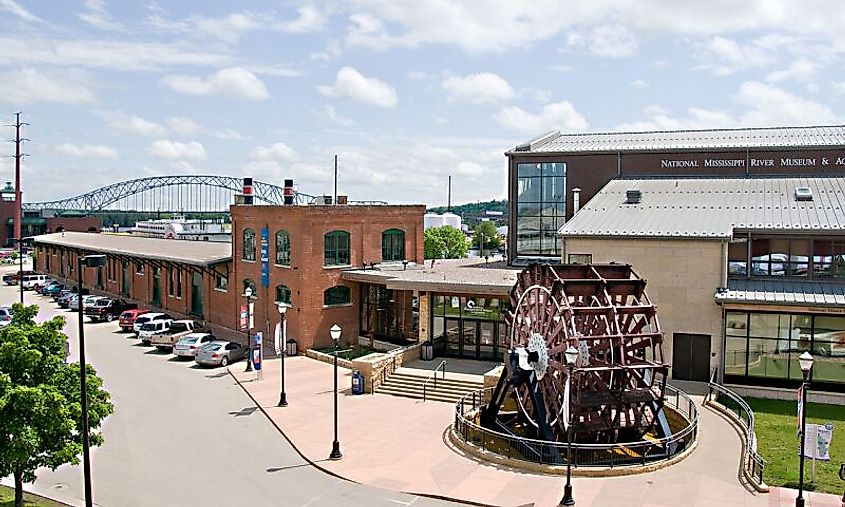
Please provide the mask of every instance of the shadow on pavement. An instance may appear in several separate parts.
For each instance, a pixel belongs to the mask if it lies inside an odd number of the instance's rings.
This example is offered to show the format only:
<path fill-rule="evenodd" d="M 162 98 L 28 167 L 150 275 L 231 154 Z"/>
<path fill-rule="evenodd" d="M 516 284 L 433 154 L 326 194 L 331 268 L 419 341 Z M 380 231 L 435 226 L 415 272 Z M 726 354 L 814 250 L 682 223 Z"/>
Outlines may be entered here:
<path fill-rule="evenodd" d="M 258 410 L 258 407 L 254 406 L 252 407 L 247 407 L 238 411 L 232 411 L 228 414 L 237 417 L 247 416 L 251 415 Z"/>

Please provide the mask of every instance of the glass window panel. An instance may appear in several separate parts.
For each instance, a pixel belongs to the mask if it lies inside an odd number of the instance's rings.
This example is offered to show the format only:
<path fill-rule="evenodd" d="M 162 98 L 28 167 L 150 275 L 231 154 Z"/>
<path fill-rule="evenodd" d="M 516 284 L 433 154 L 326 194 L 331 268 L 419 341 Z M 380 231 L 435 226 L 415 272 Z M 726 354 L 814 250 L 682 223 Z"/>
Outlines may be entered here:
<path fill-rule="evenodd" d="M 541 179 L 537 178 L 518 178 L 517 183 L 517 201 L 521 203 L 524 202 L 539 202 L 541 197 Z"/>
<path fill-rule="evenodd" d="M 794 239 L 790 241 L 790 255 L 789 276 L 799 276 L 803 277 L 808 276 L 809 266 L 809 262 L 811 255 L 811 250 L 810 241 L 805 239 Z"/>
<path fill-rule="evenodd" d="M 276 251 L 275 264 L 279 265 L 290 266 L 290 237 L 287 231 L 282 230 L 276 233 Z"/>
<path fill-rule="evenodd" d="M 786 379 L 789 367 L 789 354 L 778 352 L 778 340 L 750 338 L 748 348 L 748 376 L 755 377 L 763 377 L 775 379 Z"/>
<path fill-rule="evenodd" d="M 731 336 L 746 337 L 748 332 L 747 327 L 747 320 L 748 314 L 744 312 L 727 312 L 726 317 L 726 335 Z"/>
<path fill-rule="evenodd" d="M 351 300 L 350 288 L 342 286 L 335 286 L 324 291 L 324 305 L 327 306 L 349 304 Z"/>
<path fill-rule="evenodd" d="M 814 363 L 812 377 L 813 381 L 818 381 L 845 384 L 845 345 L 840 345 L 839 351 L 837 355 L 827 356 L 816 356 Z"/>
<path fill-rule="evenodd" d="M 522 163 L 517 165 L 517 176 L 521 178 L 524 177 L 539 177 L 541 174 L 541 164 L 533 163 Z"/>
<path fill-rule="evenodd" d="M 540 216 L 543 210 L 543 207 L 541 203 L 535 203 L 519 203 L 517 206 L 518 220 L 528 217 L 535 217 Z"/>
<path fill-rule="evenodd" d="M 562 162 L 554 162 L 550 163 L 545 163 L 541 164 L 542 168 L 542 176 L 546 178 L 553 177 L 557 177 L 562 179 L 566 174 L 566 164 Z"/>
<path fill-rule="evenodd" d="M 435 295 L 437 296 L 433 296 L 433 315 L 444 315 L 445 310 L 446 298 L 440 295 Z"/>
<path fill-rule="evenodd" d="M 750 316 L 750 328 L 749 333 L 750 337 L 780 339 L 789 339 L 789 315 L 752 313 Z"/>
<path fill-rule="evenodd" d="M 565 199 L 565 179 L 561 177 L 552 177 L 542 179 L 541 195 L 541 199 L 544 203 L 559 202 L 563 202 Z"/>
<path fill-rule="evenodd" d="M 254 261 L 256 258 L 255 241 L 255 231 L 251 229 L 244 229 L 242 235 L 242 259 L 245 260 Z"/>
<path fill-rule="evenodd" d="M 789 259 L 789 240 L 785 239 L 771 239 L 769 242 L 769 254 L 768 259 L 770 263 L 770 276 L 785 276 L 787 268 L 787 264 Z"/>
<path fill-rule="evenodd" d="M 830 269 L 830 276 L 834 278 L 845 278 L 845 243 L 835 242 L 832 245 L 832 251 Z"/>
<path fill-rule="evenodd" d="M 728 335 L 726 339 L 725 362 L 724 373 L 727 375 L 735 375 L 744 376 L 746 367 L 747 357 L 747 341 L 745 336 L 732 336 Z"/>
<path fill-rule="evenodd" d="M 540 233 L 540 222 L 539 218 L 524 218 L 520 217 L 518 220 L 517 241 L 517 250 L 518 254 L 538 254 L 541 252 Z"/>

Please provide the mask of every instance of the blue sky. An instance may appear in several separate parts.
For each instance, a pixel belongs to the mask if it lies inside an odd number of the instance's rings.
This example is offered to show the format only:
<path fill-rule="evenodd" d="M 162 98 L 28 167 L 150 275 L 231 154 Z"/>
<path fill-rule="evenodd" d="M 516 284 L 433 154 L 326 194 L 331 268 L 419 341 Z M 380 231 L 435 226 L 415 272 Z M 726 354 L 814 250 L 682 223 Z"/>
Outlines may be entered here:
<path fill-rule="evenodd" d="M 340 154 L 340 191 L 353 198 L 436 205 L 445 203 L 447 175 L 453 175 L 453 203 L 506 197 L 505 150 L 554 128 L 565 132 L 824 124 L 841 123 L 845 108 L 845 74 L 841 71 L 845 44 L 845 10 L 838 1 L 810 0 L 707 1 L 631 0 L 554 1 L 362 0 L 294 2 L 146 2 L 0 0 L 0 116 L 11 124 L 14 111 L 22 111 L 26 127 L 24 194 L 29 201 L 71 196 L 116 181 L 143 176 L 186 173 L 249 176 L 276 183 L 292 176 L 303 193 L 330 193 L 333 154 Z M 13 179 L 11 159 L 2 158 L 0 172 L 4 180 Z"/>

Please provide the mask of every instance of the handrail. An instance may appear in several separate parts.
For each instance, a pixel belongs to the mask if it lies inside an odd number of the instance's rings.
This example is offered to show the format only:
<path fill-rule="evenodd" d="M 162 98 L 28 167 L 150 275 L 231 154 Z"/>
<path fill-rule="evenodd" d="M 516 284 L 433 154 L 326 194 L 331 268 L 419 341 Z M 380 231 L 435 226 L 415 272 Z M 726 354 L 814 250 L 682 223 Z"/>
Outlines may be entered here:
<path fill-rule="evenodd" d="M 445 380 L 446 369 L 447 361 L 444 359 L 434 370 L 430 376 L 426 380 L 423 385 L 423 402 L 425 402 L 427 397 L 427 386 L 430 381 L 434 380 L 434 388 L 437 389 L 437 371 L 442 368 L 442 378 Z"/>
<path fill-rule="evenodd" d="M 687 419 L 688 425 L 673 434 L 656 439 L 608 444 L 572 443 L 572 466 L 616 466 L 647 463 L 653 461 L 668 459 L 690 448 L 698 437 L 699 413 L 695 404 L 686 394 L 667 384 L 664 405 L 670 406 Z M 485 451 L 490 450 L 506 457 L 543 464 L 559 465 L 565 462 L 567 443 L 521 437 L 485 428 L 476 423 L 477 409 L 484 406 L 495 388 L 490 387 L 468 393 L 455 404 L 455 421 L 451 430 L 466 442 L 472 441 L 476 445 L 480 445 Z"/>
<path fill-rule="evenodd" d="M 735 416 L 737 423 L 745 428 L 745 444 L 742 456 L 741 467 L 743 474 L 759 488 L 766 488 L 763 478 L 766 462 L 764 458 L 757 452 L 757 444 L 755 428 L 755 419 L 754 412 L 743 398 L 724 386 L 715 382 L 715 374 L 709 382 L 706 403 L 711 404 L 716 404 L 728 411 Z M 714 392 L 729 399 L 736 407 L 730 407 L 719 401 L 713 396 Z"/>

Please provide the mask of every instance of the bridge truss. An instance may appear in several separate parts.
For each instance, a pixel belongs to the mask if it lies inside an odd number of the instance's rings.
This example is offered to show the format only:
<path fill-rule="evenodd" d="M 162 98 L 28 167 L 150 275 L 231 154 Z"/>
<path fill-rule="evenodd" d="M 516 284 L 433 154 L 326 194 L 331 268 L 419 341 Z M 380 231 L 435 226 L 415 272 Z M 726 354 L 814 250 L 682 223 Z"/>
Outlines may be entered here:
<path fill-rule="evenodd" d="M 130 212 L 203 213 L 226 212 L 234 201 L 234 195 L 243 191 L 243 179 L 229 176 L 209 175 L 175 175 L 140 178 L 116 183 L 79 195 L 64 199 L 40 202 L 23 203 L 24 211 L 46 210 L 83 212 L 87 213 L 110 212 Z M 255 204 L 283 204 L 283 187 L 265 182 L 253 181 Z M 299 192 L 294 192 L 294 204 L 306 204 L 315 202 L 317 197 Z"/>

